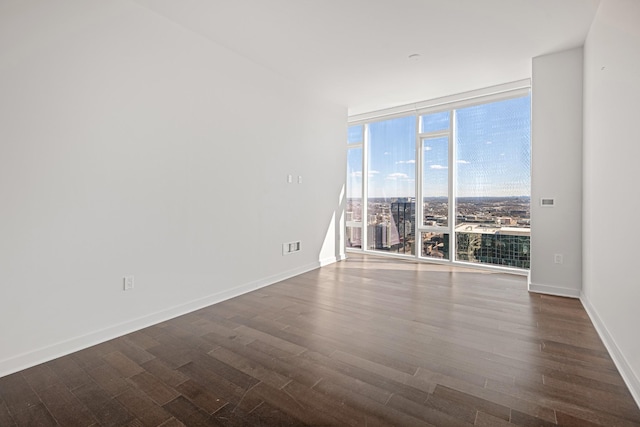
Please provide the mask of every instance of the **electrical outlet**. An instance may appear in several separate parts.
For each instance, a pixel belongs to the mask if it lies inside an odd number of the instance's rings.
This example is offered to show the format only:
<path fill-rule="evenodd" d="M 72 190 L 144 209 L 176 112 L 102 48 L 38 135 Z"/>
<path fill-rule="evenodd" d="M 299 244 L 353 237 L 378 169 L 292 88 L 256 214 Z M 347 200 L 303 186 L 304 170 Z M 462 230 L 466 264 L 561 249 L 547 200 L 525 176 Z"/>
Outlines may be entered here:
<path fill-rule="evenodd" d="M 283 255 L 287 255 L 292 253 L 299 252 L 301 249 L 301 242 L 299 241 L 295 241 L 297 242 L 283 243 L 282 247 L 282 251 Z"/>
<path fill-rule="evenodd" d="M 134 276 L 132 275 L 128 276 L 125 276 L 123 280 L 123 290 L 125 291 L 132 290 L 134 287 Z"/>
<path fill-rule="evenodd" d="M 561 254 L 555 254 L 554 257 L 554 263 L 557 264 L 563 264 L 563 255 Z"/>

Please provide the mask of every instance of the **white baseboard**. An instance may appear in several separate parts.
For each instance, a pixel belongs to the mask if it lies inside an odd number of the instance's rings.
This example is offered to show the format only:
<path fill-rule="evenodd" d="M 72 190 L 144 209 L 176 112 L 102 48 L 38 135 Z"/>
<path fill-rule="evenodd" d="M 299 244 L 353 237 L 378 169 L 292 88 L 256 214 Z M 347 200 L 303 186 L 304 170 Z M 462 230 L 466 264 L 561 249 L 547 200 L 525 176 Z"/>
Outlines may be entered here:
<path fill-rule="evenodd" d="M 345 253 L 344 253 L 337 256 L 325 258 L 320 260 L 319 263 L 321 267 L 341 261 L 346 259 L 347 257 Z"/>
<path fill-rule="evenodd" d="M 531 292 L 541 293 L 551 295 L 565 297 L 576 298 L 580 298 L 580 290 L 560 287 L 546 285 L 542 285 L 529 282 L 528 285 L 528 290 Z"/>
<path fill-rule="evenodd" d="M 235 297 L 313 270 L 344 258 L 341 256 L 312 263 L 290 270 L 251 282 L 189 302 L 121 323 L 81 336 L 73 338 L 45 347 L 11 357 L 0 361 L 0 377 L 8 375 L 98 344 L 118 337 L 168 320 Z"/>
<path fill-rule="evenodd" d="M 595 328 L 613 360 L 625 383 L 629 389 L 637 405 L 640 407 L 640 379 L 633 370 L 616 343 L 613 337 L 608 330 L 595 309 L 585 295 L 581 292 L 580 299 Z"/>

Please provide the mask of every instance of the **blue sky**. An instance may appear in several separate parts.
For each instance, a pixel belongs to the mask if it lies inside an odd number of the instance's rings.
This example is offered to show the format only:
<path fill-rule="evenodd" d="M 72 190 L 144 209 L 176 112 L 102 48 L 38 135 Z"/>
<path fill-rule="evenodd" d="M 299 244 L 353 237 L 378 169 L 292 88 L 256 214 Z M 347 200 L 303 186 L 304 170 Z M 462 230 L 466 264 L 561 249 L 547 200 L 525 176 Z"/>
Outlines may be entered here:
<path fill-rule="evenodd" d="M 530 96 L 458 109 L 456 140 L 457 193 L 459 197 L 520 196 L 530 194 Z M 415 135 L 416 117 L 403 117 L 369 124 L 370 141 L 369 156 L 369 197 L 415 197 L 416 171 Z M 423 139 L 422 144 L 424 163 L 423 187 L 425 197 L 447 195 L 448 172 L 448 141 L 446 137 Z M 360 197 L 362 170 L 360 159 L 361 150 L 350 150 L 348 157 L 348 176 L 352 197 Z M 423 115 L 423 131 L 446 129 L 449 124 L 449 112 Z M 361 126 L 349 128 L 349 141 L 362 140 Z"/>

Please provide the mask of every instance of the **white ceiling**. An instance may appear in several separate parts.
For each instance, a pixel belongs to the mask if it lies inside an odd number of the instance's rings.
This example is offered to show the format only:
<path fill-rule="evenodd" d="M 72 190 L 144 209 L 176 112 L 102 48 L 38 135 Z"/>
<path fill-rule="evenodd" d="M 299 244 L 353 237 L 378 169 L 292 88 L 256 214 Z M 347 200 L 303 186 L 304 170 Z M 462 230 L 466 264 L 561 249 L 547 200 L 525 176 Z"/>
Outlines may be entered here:
<path fill-rule="evenodd" d="M 134 0 L 140 4 L 242 55 L 335 101 L 348 106 L 350 115 L 452 94 L 531 77 L 531 57 L 583 45 L 600 0 L 226 0 Z M 418 61 L 409 60 L 409 55 L 420 54 Z"/>
<path fill-rule="evenodd" d="M 333 101 L 348 107 L 351 115 L 486 87 L 531 77 L 531 57 L 583 45 L 600 0 L 174 0 L 124 0 L 109 2 L 94 1 L 2 0 L 0 4 L 0 67 L 38 42 L 44 44 L 58 34 L 90 23 L 109 13 L 117 14 L 118 7 L 139 5 L 146 12 L 159 14 L 175 24 L 197 33 Z M 419 53 L 419 60 L 413 61 L 407 57 Z"/>

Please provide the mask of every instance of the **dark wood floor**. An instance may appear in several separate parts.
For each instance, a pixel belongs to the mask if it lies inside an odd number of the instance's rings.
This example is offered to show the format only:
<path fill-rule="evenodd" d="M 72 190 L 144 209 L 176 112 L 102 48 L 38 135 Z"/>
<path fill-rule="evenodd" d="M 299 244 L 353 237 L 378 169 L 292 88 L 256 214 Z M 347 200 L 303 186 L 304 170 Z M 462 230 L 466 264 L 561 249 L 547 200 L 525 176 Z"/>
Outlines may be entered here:
<path fill-rule="evenodd" d="M 640 426 L 640 413 L 578 300 L 528 294 L 524 277 L 354 255 L 350 259 L 0 379 L 0 426 L 135 426 L 284 425 L 517 426 Z"/>

